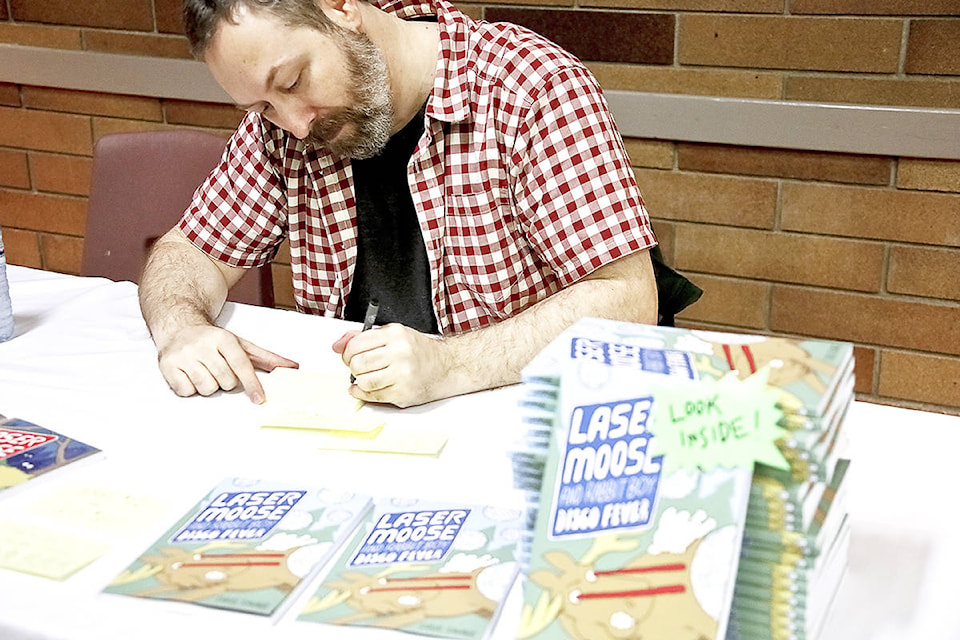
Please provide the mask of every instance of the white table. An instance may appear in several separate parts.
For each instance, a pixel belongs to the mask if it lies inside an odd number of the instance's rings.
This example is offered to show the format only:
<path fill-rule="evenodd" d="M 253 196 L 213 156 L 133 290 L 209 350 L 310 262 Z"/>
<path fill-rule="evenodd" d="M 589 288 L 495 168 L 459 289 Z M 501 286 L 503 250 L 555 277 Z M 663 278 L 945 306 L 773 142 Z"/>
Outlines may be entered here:
<path fill-rule="evenodd" d="M 103 449 L 104 453 L 0 494 L 0 517 L 15 517 L 40 496 L 74 484 L 104 485 L 122 479 L 123 489 L 162 500 L 168 507 L 161 521 L 116 544 L 110 552 L 62 583 L 0 569 L 0 638 L 116 639 L 221 637 L 300 638 L 324 636 L 329 628 L 293 623 L 294 609 L 272 628 L 259 618 L 191 606 L 158 606 L 157 602 L 99 594 L 105 585 L 222 477 L 238 475 L 346 488 L 360 492 L 521 506 L 521 496 L 513 489 L 507 449 L 521 428 L 517 408 L 520 386 L 470 395 L 408 410 L 375 408 L 390 420 L 447 425 L 451 439 L 439 458 L 317 451 L 296 434 L 259 428 L 262 407 L 253 406 L 242 393 L 219 393 L 212 397 L 177 398 L 168 388 L 156 367 L 156 353 L 138 311 L 135 285 L 94 278 L 80 278 L 13 266 L 8 268 L 17 328 L 16 338 L 0 345 L 0 413 L 27 419 Z M 853 528 L 849 569 L 823 637 L 827 640 L 865 639 L 930 640 L 960 638 L 960 609 L 957 605 L 960 546 L 954 543 L 952 472 L 960 445 L 960 418 L 857 402 L 848 419 L 852 458 L 849 504 Z M 329 346 L 351 324 L 289 312 L 228 303 L 220 323 L 259 345 L 299 361 L 303 368 L 347 372 Z M 493 638 L 512 638 L 520 614 L 519 580 L 509 597 Z M 373 629 L 336 628 L 336 638 L 410 638 L 408 634 Z"/>

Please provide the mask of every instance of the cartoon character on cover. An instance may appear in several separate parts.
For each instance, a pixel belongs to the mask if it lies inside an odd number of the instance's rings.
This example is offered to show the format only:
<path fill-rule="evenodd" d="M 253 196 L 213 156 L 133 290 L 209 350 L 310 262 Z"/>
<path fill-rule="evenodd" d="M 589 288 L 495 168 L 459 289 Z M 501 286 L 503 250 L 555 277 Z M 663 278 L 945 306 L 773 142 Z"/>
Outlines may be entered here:
<path fill-rule="evenodd" d="M 578 560 L 564 550 L 554 549 L 544 552 L 543 557 L 553 568 L 531 572 L 529 581 L 542 589 L 537 604 L 524 606 L 518 638 L 556 638 L 556 633 L 550 627 L 556 620 L 564 631 L 564 636 L 577 640 L 714 640 L 719 630 L 719 620 L 729 603 L 740 534 L 736 526 L 717 527 L 717 522 L 702 510 L 691 512 L 670 506 L 660 515 L 652 540 L 643 553 L 630 554 L 641 545 L 642 535 L 609 534 L 596 537 Z"/>
<path fill-rule="evenodd" d="M 796 382 L 802 382 L 819 393 L 826 392 L 826 387 L 817 372 L 829 377 L 835 373 L 836 369 L 833 365 L 818 360 L 797 344 L 774 339 L 767 339 L 751 344 L 736 344 L 714 343 L 714 355 L 726 361 L 731 370 L 735 370 L 739 379 L 744 379 L 765 366 L 770 365 L 769 385 L 784 388 Z"/>
<path fill-rule="evenodd" d="M 731 371 L 742 381 L 765 367 L 769 370 L 768 384 L 782 391 L 778 402 L 785 409 L 799 409 L 803 402 L 787 388 L 797 383 L 802 383 L 820 395 L 828 390 L 822 378 L 832 378 L 836 372 L 835 366 L 817 359 L 799 345 L 785 340 L 760 336 L 735 336 L 731 334 L 720 334 L 725 339 L 720 339 L 712 332 L 695 332 L 692 336 L 677 343 L 678 347 L 702 355 L 698 360 L 698 369 L 712 371 L 718 378 Z"/>
<path fill-rule="evenodd" d="M 284 551 L 252 550 L 241 544 L 226 542 L 214 542 L 193 550 L 187 550 L 170 547 L 161 548 L 159 556 L 146 555 L 141 558 L 145 565 L 136 571 L 119 576 L 112 584 L 125 584 L 153 576 L 161 585 L 130 594 L 141 597 L 170 595 L 177 600 L 196 601 L 229 592 L 247 591 L 274 588 L 288 594 L 298 583 L 300 578 L 291 571 L 288 565 L 289 556 L 302 547 L 293 547 Z M 244 551 L 237 553 L 208 553 L 212 551 L 238 548 Z"/>
<path fill-rule="evenodd" d="M 518 638 L 527 638 L 537 634 L 557 617 L 570 638 L 581 640 L 633 640 L 650 639 L 673 640 L 698 640 L 715 638 L 718 623 L 704 611 L 694 594 L 691 582 L 691 563 L 702 539 L 693 541 L 683 553 L 641 554 L 616 570 L 596 571 L 593 564 L 605 553 L 630 550 L 637 546 L 638 541 L 610 536 L 596 538 L 590 550 L 579 561 L 562 551 L 549 551 L 543 555 L 560 573 L 545 570 L 534 572 L 529 579 L 546 590 L 538 608 L 525 607 Z"/>
<path fill-rule="evenodd" d="M 481 566 L 469 572 L 437 572 L 425 575 L 416 575 L 428 567 L 422 566 L 391 566 L 374 575 L 353 571 L 345 571 L 340 574 L 341 579 L 327 581 L 332 590 L 321 599 L 310 603 L 304 613 L 323 610 L 344 602 L 357 612 L 331 622 L 339 624 L 352 624 L 369 620 L 375 626 L 387 628 L 399 628 L 431 618 L 454 617 L 473 614 L 489 619 L 496 612 L 497 602 L 485 595 L 480 586 L 481 574 L 489 567 Z M 407 574 L 402 577 L 390 577 L 398 573 Z"/>

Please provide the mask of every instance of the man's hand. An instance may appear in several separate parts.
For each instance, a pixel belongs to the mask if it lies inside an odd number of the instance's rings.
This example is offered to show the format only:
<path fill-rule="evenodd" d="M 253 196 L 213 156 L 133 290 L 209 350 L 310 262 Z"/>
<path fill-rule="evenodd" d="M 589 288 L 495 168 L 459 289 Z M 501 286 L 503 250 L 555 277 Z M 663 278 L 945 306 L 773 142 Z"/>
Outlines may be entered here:
<path fill-rule="evenodd" d="M 356 379 L 350 391 L 354 397 L 368 402 L 387 403 L 402 407 L 420 404 L 462 392 L 455 388 L 456 378 L 443 339 L 422 333 L 398 324 L 389 324 L 372 330 L 347 332 L 332 345 L 333 350 L 340 355 Z"/>
<path fill-rule="evenodd" d="M 139 288 L 139 297 L 142 314 L 158 350 L 158 359 L 161 373 L 173 391 L 179 396 L 209 395 L 220 389 L 231 390 L 240 385 L 252 401 L 258 404 L 264 401 L 264 391 L 254 369 L 270 371 L 279 366 L 298 368 L 298 363 L 252 344 L 215 325 L 213 320 L 221 311 L 229 288 L 243 276 L 245 269 L 215 262 L 190 243 L 175 227 L 155 243 L 143 272 Z"/>
<path fill-rule="evenodd" d="M 161 372 L 170 387 L 177 395 L 186 397 L 198 393 L 207 397 L 220 389 L 230 391 L 240 385 L 253 403 L 260 404 L 266 399 L 263 388 L 254 370 L 270 371 L 277 367 L 298 368 L 298 363 L 262 348 L 214 325 L 186 326 L 175 334 L 172 339 L 162 345 L 158 345 L 158 359 Z"/>
<path fill-rule="evenodd" d="M 456 395 L 520 382 L 522 368 L 548 343 L 573 323 L 585 316 L 655 324 L 657 316 L 657 288 L 648 251 L 642 250 L 604 265 L 579 281 L 538 302 L 515 316 L 477 330 L 441 338 L 393 324 L 363 332 L 352 331 L 345 334 L 333 344 L 333 350 L 338 353 L 357 379 L 350 392 L 355 398 L 406 407 Z"/>

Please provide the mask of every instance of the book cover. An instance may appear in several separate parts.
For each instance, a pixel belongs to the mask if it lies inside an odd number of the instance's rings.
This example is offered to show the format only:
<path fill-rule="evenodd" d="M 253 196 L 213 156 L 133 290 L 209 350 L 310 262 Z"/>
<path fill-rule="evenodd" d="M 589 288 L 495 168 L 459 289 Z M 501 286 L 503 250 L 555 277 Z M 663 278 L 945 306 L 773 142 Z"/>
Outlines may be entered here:
<path fill-rule="evenodd" d="M 293 595 L 331 556 L 371 506 L 371 499 L 367 496 L 327 489 L 241 478 L 230 478 L 222 481 L 213 489 L 104 589 L 106 593 L 193 603 L 217 608 L 278 617 L 293 599 Z"/>
<path fill-rule="evenodd" d="M 587 319 L 573 325 L 543 350 L 524 371 L 525 397 L 521 403 L 526 429 L 512 455 L 516 488 L 525 489 L 534 526 L 523 538 L 520 557 L 528 568 L 520 638 L 671 637 L 704 639 L 740 634 L 782 613 L 788 616 L 807 609 L 807 581 L 818 575 L 842 576 L 843 553 L 807 555 L 830 544 L 845 514 L 835 506 L 818 534 L 810 536 L 818 507 L 841 463 L 846 441 L 842 426 L 854 387 L 852 345 L 847 343 L 721 333 Z M 832 583 L 814 595 L 819 598 L 804 626 L 816 629 L 835 589 Z M 769 589 L 778 585 L 756 608 L 746 592 Z M 775 465 L 756 476 L 751 489 L 750 470 Z M 783 606 L 779 598 L 797 596 L 798 605 Z"/>
<path fill-rule="evenodd" d="M 575 358 L 589 358 L 616 368 L 627 368 L 652 374 L 697 379 L 717 380 L 731 373 L 743 380 L 762 370 L 769 370 L 768 385 L 780 391 L 778 407 L 788 417 L 823 416 L 842 383 L 851 379 L 853 368 L 853 352 L 851 343 L 823 340 L 809 340 L 664 327 L 590 318 L 577 322 L 549 345 L 525 371 L 525 381 L 555 380 L 565 362 Z"/>
<path fill-rule="evenodd" d="M 615 372 L 604 361 L 587 358 L 564 368 L 557 380 L 558 392 L 532 535 L 519 638 L 593 640 L 597 638 L 646 637 L 703 640 L 723 637 L 731 604 L 750 488 L 751 470 L 741 468 L 681 469 L 665 474 L 662 455 L 647 454 L 652 437 L 652 411 L 660 384 L 671 384 L 670 375 L 659 378 L 622 369 Z M 694 374 L 685 356 L 660 361 L 690 379 Z M 531 418 L 538 421 L 545 414 L 534 411 Z M 514 468 L 522 473 L 527 459 Z"/>
<path fill-rule="evenodd" d="M 306 622 L 390 628 L 428 636 L 475 640 L 485 637 L 494 625 L 502 604 L 517 574 L 514 552 L 524 524 L 522 511 L 470 504 L 459 504 L 420 500 L 383 499 L 378 501 L 371 515 L 344 550 L 297 620 Z"/>
<path fill-rule="evenodd" d="M 0 416 L 0 491 L 23 483 L 38 476 L 99 452 L 99 449 L 62 434 L 21 419 Z"/>

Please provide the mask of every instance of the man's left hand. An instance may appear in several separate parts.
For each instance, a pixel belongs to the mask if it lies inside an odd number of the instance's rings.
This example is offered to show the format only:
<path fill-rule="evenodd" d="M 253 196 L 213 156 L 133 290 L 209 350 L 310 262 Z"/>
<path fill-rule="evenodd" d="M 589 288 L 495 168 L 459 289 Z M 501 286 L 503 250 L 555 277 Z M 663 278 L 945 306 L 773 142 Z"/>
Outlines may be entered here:
<path fill-rule="evenodd" d="M 440 337 L 422 333 L 399 324 L 390 324 L 363 332 L 355 331 L 347 332 L 332 345 L 333 350 L 339 354 L 356 379 L 349 392 L 356 398 L 369 402 L 393 404 L 401 408 L 424 403 L 458 393 L 451 387 L 452 369 L 444 342 Z"/>

